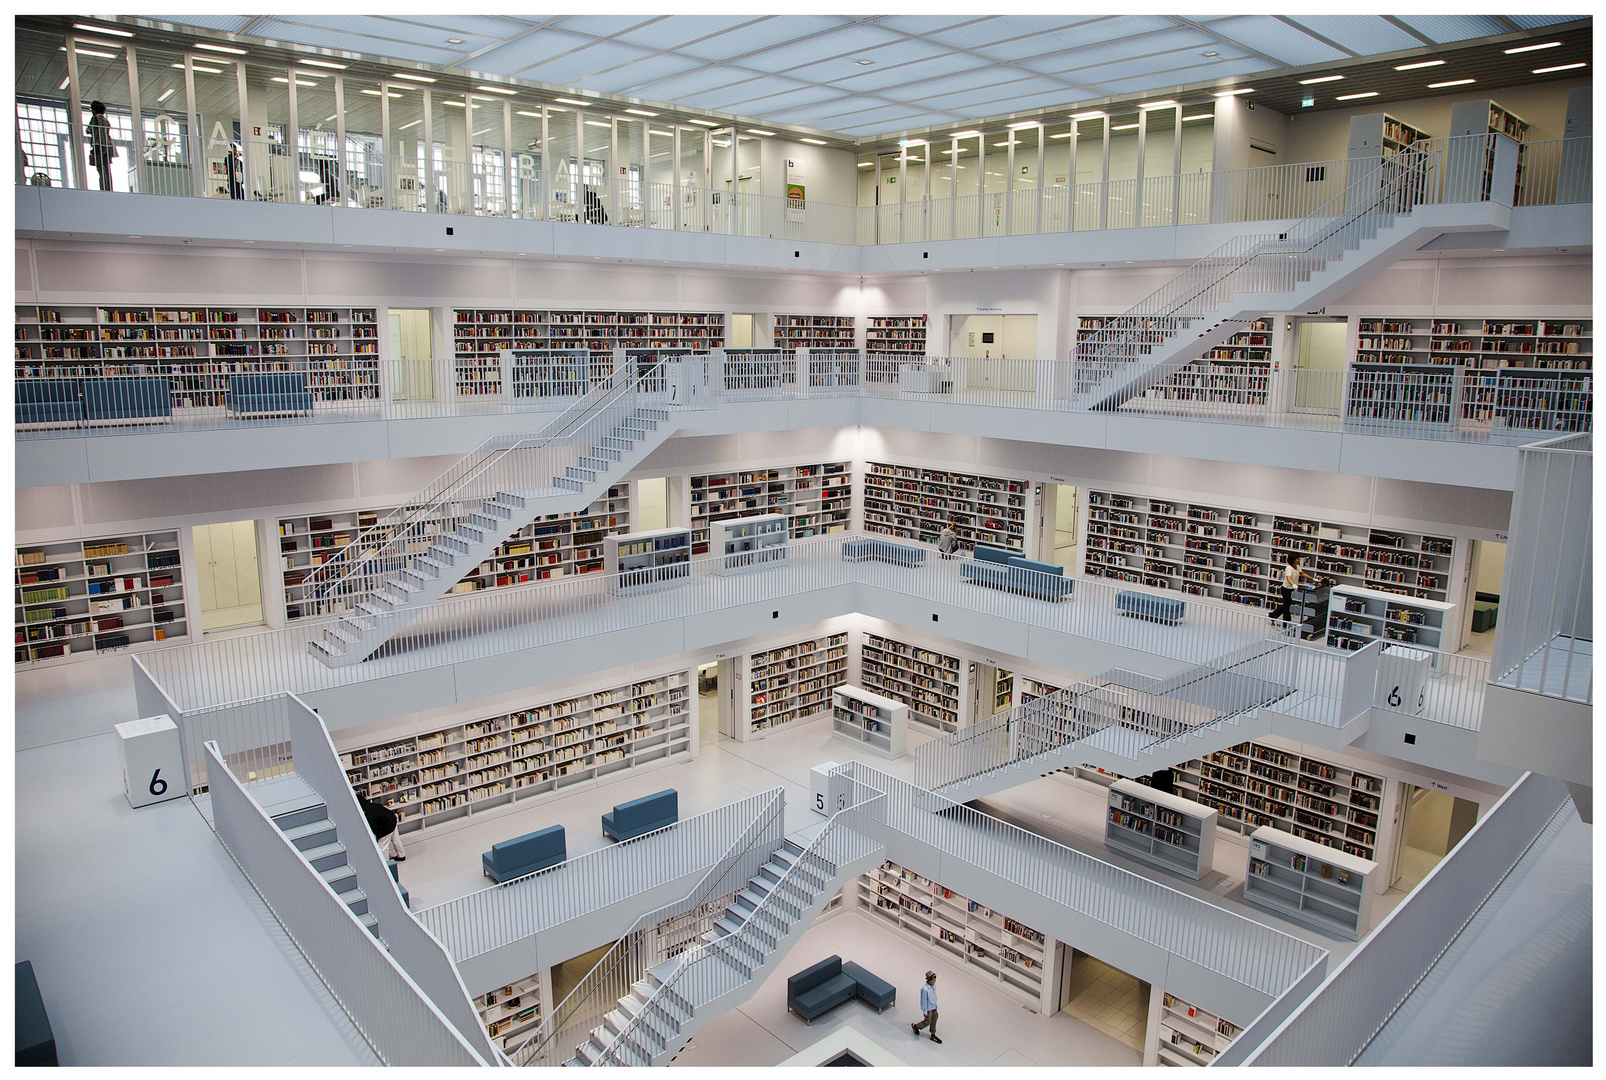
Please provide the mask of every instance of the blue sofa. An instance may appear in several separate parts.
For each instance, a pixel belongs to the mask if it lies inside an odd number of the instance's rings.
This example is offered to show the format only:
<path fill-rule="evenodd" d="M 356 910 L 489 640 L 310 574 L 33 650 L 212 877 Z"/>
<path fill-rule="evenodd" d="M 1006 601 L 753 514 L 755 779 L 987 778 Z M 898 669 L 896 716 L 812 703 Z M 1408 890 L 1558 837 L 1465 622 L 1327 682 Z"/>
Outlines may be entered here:
<path fill-rule="evenodd" d="M 1074 581 L 1063 576 L 1063 568 L 1057 565 L 1033 561 L 1005 550 L 977 544 L 972 559 L 961 562 L 961 580 L 1054 602 L 1064 600 L 1072 594 Z"/>
<path fill-rule="evenodd" d="M 30 960 L 15 963 L 15 1066 L 58 1066 L 58 1061 L 54 1037 Z"/>
<path fill-rule="evenodd" d="M 230 376 L 229 411 L 238 416 L 249 414 L 282 414 L 311 413 L 314 408 L 314 396 L 307 390 L 305 372 L 273 372 Z"/>
<path fill-rule="evenodd" d="M 94 421 L 145 421 L 170 422 L 172 414 L 171 381 L 165 378 L 133 378 L 85 379 L 83 386 L 84 419 Z"/>
<path fill-rule="evenodd" d="M 626 840 L 678 822 L 678 792 L 674 789 L 666 789 L 654 794 L 616 805 L 612 811 L 601 816 L 603 835 L 618 841 Z"/>
<path fill-rule="evenodd" d="M 556 825 L 493 845 L 492 850 L 482 855 L 483 873 L 499 884 L 566 861 L 566 836 L 563 826 Z"/>
<path fill-rule="evenodd" d="M 1123 590 L 1117 593 L 1116 604 L 1118 611 L 1122 614 L 1164 622 L 1175 625 L 1181 621 L 1185 613 L 1185 603 L 1181 599 L 1128 590 Z"/>
<path fill-rule="evenodd" d="M 895 1002 L 895 988 L 853 963 L 844 964 L 839 956 L 833 955 L 787 978 L 787 1009 L 804 1018 L 806 1023 L 856 996 L 882 1011 Z"/>
<path fill-rule="evenodd" d="M 81 421 L 84 415 L 78 379 L 17 379 L 15 383 L 15 423 L 19 425 L 28 424 L 69 424 Z"/>
<path fill-rule="evenodd" d="M 843 542 L 842 557 L 844 561 L 861 561 L 872 559 L 907 567 L 923 565 L 926 561 L 927 549 L 878 539 L 856 539 Z"/>

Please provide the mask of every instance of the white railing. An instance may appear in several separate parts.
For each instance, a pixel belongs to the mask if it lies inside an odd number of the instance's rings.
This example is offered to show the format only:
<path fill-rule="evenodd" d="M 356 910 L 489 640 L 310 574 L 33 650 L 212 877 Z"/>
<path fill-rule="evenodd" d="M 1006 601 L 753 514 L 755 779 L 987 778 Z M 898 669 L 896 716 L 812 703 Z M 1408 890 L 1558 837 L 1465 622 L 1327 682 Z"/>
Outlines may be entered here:
<path fill-rule="evenodd" d="M 490 1063 L 472 1047 L 400 965 L 371 934 L 268 817 L 236 779 L 215 747 L 206 748 L 213 780 L 212 805 L 214 824 L 220 840 L 312 968 L 383 1063 L 395 1066 L 485 1066 Z"/>
<path fill-rule="evenodd" d="M 1593 535 L 1592 494 L 1592 435 L 1578 433 L 1520 449 L 1509 544 L 1506 553 L 1501 618 L 1497 626 L 1490 677 L 1498 685 L 1588 704 L 1592 702 L 1592 557 Z"/>
<path fill-rule="evenodd" d="M 911 848 L 960 859 L 1012 885 L 1266 995 L 1279 996 L 1326 953 L 1315 945 L 1002 821 L 855 761 L 841 767 L 840 773 L 853 781 L 851 801 L 863 807 L 852 816 L 860 831 L 885 838 L 891 858 L 899 859 L 899 837 L 912 840 Z"/>
<path fill-rule="evenodd" d="M 1420 709 L 1396 707 L 1386 699 L 1387 687 L 1380 685 L 1372 707 L 1385 711 L 1420 717 L 1442 725 L 1474 731 L 1479 730 L 1484 707 L 1485 689 L 1490 677 L 1490 664 L 1487 660 L 1460 654 L 1435 654 L 1434 660 Z"/>
<path fill-rule="evenodd" d="M 1253 1022 L 1212 1062 L 1213 1066 L 1259 1065 L 1295 1068 L 1344 1067 L 1353 1064 L 1530 848 L 1560 814 L 1569 812 L 1567 787 L 1556 779 L 1528 773 L 1491 809 L 1290 1017 L 1276 1003 L 1267 1011 L 1274 1023 Z"/>
<path fill-rule="evenodd" d="M 711 930 L 737 892 L 743 889 L 784 842 L 784 789 L 778 788 L 735 804 L 753 815 L 748 825 L 686 896 L 640 916 L 561 1002 L 549 1010 L 536 1030 L 509 1056 L 516 1065 L 560 1066 L 573 1057 L 574 1051 L 633 988 L 651 966 L 698 946 L 703 935 Z"/>

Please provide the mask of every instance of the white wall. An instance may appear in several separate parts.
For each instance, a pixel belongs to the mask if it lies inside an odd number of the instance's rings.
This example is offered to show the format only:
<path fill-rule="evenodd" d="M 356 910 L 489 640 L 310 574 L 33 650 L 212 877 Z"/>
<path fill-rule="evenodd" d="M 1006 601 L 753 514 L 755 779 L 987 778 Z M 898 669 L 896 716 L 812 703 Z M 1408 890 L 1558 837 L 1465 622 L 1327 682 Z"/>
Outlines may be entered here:
<path fill-rule="evenodd" d="M 1217 98 L 1214 126 L 1214 168 L 1218 171 L 1246 168 L 1261 162 L 1250 162 L 1250 141 L 1269 147 L 1278 155 L 1271 163 L 1281 164 L 1304 159 L 1292 155 L 1287 149 L 1287 119 L 1281 114 L 1262 106 L 1251 108 L 1246 95 Z M 1346 145 L 1347 150 L 1347 124 L 1346 120 Z"/>
<path fill-rule="evenodd" d="M 945 349 L 949 331 L 948 317 L 981 314 L 1032 314 L 1038 317 L 1037 358 L 1044 359 L 1068 355 L 1065 335 L 1068 315 L 1065 299 L 1072 272 L 1061 270 L 976 270 L 928 274 L 928 346 L 934 353 Z"/>
<path fill-rule="evenodd" d="M 856 155 L 848 151 L 776 139 L 764 139 L 762 143 L 763 195 L 784 197 L 786 181 L 786 163 L 789 158 L 800 164 L 804 172 L 807 200 L 854 206 L 857 202 Z"/>

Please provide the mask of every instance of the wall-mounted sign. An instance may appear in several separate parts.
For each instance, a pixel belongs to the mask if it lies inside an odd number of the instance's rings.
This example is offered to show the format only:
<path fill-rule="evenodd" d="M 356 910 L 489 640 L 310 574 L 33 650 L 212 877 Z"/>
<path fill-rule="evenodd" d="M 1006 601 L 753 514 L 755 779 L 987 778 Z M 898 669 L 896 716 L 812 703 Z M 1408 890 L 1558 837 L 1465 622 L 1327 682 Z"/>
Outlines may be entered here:
<path fill-rule="evenodd" d="M 975 310 L 978 312 L 1001 312 L 1005 309 L 1001 307 L 995 306 L 982 306 L 978 305 Z"/>

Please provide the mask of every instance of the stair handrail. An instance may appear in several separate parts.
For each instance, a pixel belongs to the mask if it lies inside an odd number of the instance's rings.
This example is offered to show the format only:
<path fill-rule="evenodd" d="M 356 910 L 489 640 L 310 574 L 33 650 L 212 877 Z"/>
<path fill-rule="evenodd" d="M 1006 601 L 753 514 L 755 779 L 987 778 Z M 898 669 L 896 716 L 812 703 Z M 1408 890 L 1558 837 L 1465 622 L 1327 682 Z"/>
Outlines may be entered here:
<path fill-rule="evenodd" d="M 834 813 L 825 826 L 779 878 L 768 892 L 747 916 L 738 930 L 683 953 L 679 964 L 660 984 L 637 1011 L 603 1048 L 596 1058 L 595 1064 L 629 1066 L 636 1064 L 619 1058 L 619 1046 L 632 1036 L 643 1021 L 643 1017 L 663 998 L 674 992 L 687 1001 L 693 1000 L 675 988 L 687 985 L 693 979 L 693 972 L 716 957 L 733 952 L 738 941 L 745 943 L 751 938 L 761 916 L 783 905 L 793 920 L 801 917 L 804 909 L 782 898 L 783 889 L 800 875 L 802 866 L 818 867 L 824 870 L 827 883 L 836 876 L 839 867 L 855 856 L 842 857 L 833 851 L 839 861 L 832 861 L 825 853 L 840 832 L 851 832 L 844 823 L 849 814 L 861 813 L 876 802 L 885 800 L 884 793 L 876 792 Z"/>
<path fill-rule="evenodd" d="M 572 1020 L 577 1015 L 590 1017 L 579 1026 L 588 1035 L 638 977 L 627 973 L 641 966 L 641 950 L 650 930 L 672 941 L 677 934 L 685 934 L 685 925 L 672 925 L 688 921 L 693 929 L 703 921 L 702 908 L 738 890 L 732 886 L 737 880 L 744 884 L 758 871 L 751 858 L 754 851 L 766 848 L 757 864 L 762 865 L 784 841 L 784 787 L 776 787 L 757 796 L 766 800 L 750 823 L 686 895 L 639 917 L 614 943 L 566 997 L 546 1015 L 536 1029 L 508 1055 L 519 1066 L 532 1065 L 549 1056 L 560 1044 L 555 1041 L 578 1026 Z"/>
<path fill-rule="evenodd" d="M 351 578 L 367 573 L 363 565 L 383 558 L 409 539 L 417 523 L 433 516 L 442 506 L 462 498 L 462 491 L 478 482 L 516 451 L 545 448 L 561 441 L 572 441 L 597 414 L 622 398 L 636 393 L 645 382 L 663 378 L 663 361 L 639 372 L 616 372 L 571 405 L 537 434 L 494 436 L 442 474 L 405 505 L 367 529 L 306 578 L 302 585 L 318 590 L 318 598 L 335 596 Z M 385 529 L 392 530 L 391 535 L 376 547 L 363 551 L 362 538 Z"/>

